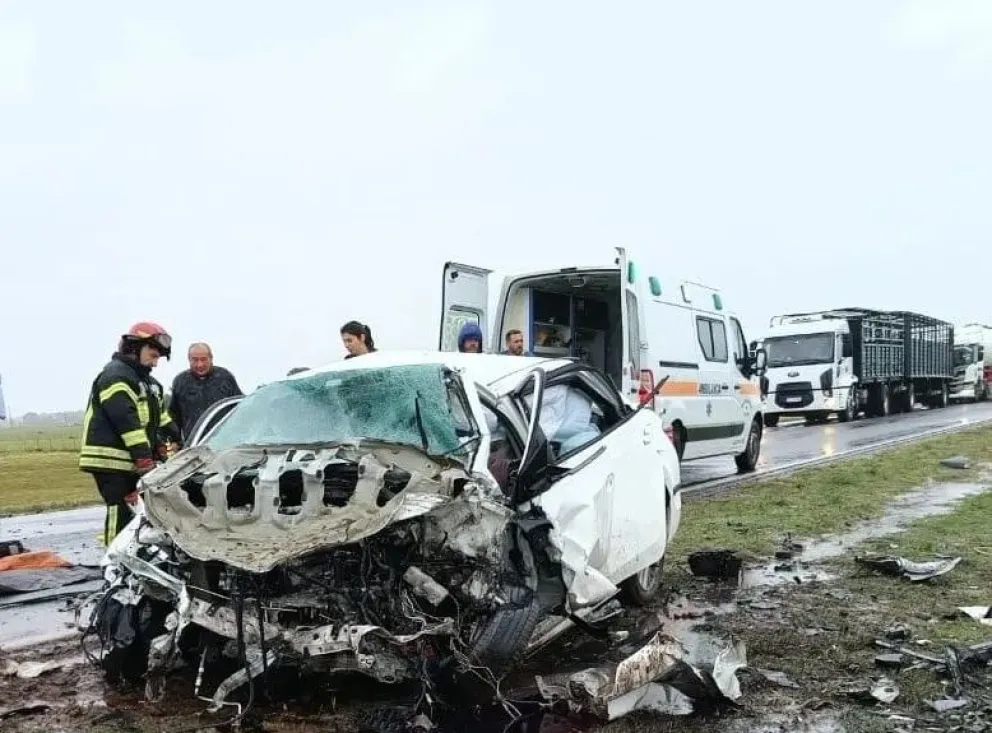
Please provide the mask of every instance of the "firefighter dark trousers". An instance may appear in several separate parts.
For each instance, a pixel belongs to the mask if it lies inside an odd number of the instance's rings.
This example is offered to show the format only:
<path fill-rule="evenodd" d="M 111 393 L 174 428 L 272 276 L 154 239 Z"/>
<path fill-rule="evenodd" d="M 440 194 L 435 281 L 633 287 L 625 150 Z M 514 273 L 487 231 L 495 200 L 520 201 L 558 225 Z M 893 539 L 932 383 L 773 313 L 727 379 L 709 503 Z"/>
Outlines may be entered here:
<path fill-rule="evenodd" d="M 124 499 L 125 496 L 136 490 L 138 479 L 138 474 L 127 474 L 119 472 L 97 472 L 93 474 L 99 492 L 106 506 L 106 514 L 103 539 L 105 546 L 109 546 L 111 542 L 117 535 L 130 521 L 134 516 L 134 512 Z"/>

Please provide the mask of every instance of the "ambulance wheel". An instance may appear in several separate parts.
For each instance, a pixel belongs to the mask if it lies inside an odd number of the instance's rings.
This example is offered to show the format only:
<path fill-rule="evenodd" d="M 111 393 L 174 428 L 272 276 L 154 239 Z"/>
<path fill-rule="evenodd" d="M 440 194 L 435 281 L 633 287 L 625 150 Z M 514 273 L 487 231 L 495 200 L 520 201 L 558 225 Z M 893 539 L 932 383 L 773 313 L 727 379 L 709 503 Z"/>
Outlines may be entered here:
<path fill-rule="evenodd" d="M 679 463 L 681 464 L 685 448 L 685 440 L 684 429 L 681 424 L 677 423 L 672 426 L 672 443 L 678 458 Z"/>
<path fill-rule="evenodd" d="M 762 433 L 762 428 L 760 418 L 755 418 L 751 424 L 744 450 L 742 453 L 735 456 L 735 461 L 739 473 L 747 473 L 752 472 L 756 469 L 760 454 L 760 448 Z"/>

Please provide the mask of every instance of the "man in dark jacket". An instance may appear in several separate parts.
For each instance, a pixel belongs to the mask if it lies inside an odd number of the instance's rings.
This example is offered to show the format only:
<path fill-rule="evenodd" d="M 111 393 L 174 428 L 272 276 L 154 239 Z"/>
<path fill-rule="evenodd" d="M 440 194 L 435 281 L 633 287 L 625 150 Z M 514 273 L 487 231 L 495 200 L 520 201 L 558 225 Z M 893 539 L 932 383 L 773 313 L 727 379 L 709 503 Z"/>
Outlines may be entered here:
<path fill-rule="evenodd" d="M 171 337 L 160 325 L 143 321 L 134 325 L 120 340 L 117 351 L 92 384 L 83 423 L 83 435 L 78 468 L 93 475 L 99 492 L 107 507 L 103 541 L 108 545 L 133 516 L 131 507 L 137 500 L 138 477 L 155 468 L 155 457 L 165 460 L 166 450 L 163 438 L 179 439 L 179 432 L 164 406 L 163 386 L 150 375 L 162 355 L 169 359 L 171 352 Z"/>
<path fill-rule="evenodd" d="M 188 352 L 189 369 L 178 374 L 173 381 L 169 409 L 172 418 L 180 427 L 184 440 L 188 437 L 200 416 L 211 406 L 222 399 L 243 394 L 233 374 L 225 368 L 214 365 L 212 351 L 207 343 L 198 342 L 191 345 Z"/>

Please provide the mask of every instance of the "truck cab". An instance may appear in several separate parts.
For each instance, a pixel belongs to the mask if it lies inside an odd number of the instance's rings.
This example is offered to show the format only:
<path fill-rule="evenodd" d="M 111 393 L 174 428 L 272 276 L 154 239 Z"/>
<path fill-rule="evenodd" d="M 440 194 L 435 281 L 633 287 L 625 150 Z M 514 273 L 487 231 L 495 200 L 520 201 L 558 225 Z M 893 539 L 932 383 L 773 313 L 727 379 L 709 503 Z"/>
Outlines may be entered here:
<path fill-rule="evenodd" d="M 640 271 L 623 248 L 617 248 L 613 266 L 587 267 L 569 266 L 554 270 L 505 276 L 495 308 L 489 308 L 489 269 L 450 262 L 444 266 L 439 347 L 442 351 L 456 350 L 459 330 L 468 322 L 475 322 L 487 336 L 486 351 L 502 352 L 507 331 L 518 330 L 524 335 L 524 349 L 534 357 L 578 359 L 604 372 L 629 404 L 647 404 L 659 415 L 681 461 L 732 454 L 741 472 L 754 470 L 759 460 L 762 429 L 759 377 L 763 367 L 763 353 L 750 352 L 739 319 L 723 308 L 722 293 L 705 285 L 687 282 L 664 282 L 653 274 Z"/>
<path fill-rule="evenodd" d="M 954 348 L 954 376 L 949 389 L 949 399 L 953 401 L 983 401 L 992 398 L 992 327 L 980 324 L 966 324 L 955 329 Z"/>
<path fill-rule="evenodd" d="M 856 375 L 854 369 L 852 337 L 847 320 L 820 314 L 800 314 L 775 317 L 771 320 L 769 330 L 761 342 L 767 354 L 765 423 L 769 427 L 777 425 L 781 417 L 804 417 L 808 423 L 824 421 L 833 413 L 842 421 L 853 419 L 857 409 Z"/>

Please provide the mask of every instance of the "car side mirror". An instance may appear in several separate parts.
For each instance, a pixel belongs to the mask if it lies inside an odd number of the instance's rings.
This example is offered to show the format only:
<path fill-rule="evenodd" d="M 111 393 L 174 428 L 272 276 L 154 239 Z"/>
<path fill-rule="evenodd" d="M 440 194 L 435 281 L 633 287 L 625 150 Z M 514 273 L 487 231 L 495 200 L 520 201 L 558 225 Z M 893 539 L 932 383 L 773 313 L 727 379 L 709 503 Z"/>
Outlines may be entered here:
<path fill-rule="evenodd" d="M 767 353 L 764 348 L 760 348 L 755 351 L 754 360 L 754 372 L 758 377 L 763 376 L 767 368 Z"/>

